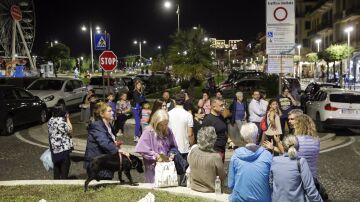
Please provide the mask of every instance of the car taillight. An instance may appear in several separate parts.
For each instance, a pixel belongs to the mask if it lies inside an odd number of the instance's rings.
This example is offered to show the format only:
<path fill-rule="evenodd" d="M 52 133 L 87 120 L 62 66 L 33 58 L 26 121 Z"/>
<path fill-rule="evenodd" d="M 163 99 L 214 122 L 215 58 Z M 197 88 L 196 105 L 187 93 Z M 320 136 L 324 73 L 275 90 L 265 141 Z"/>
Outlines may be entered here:
<path fill-rule="evenodd" d="M 324 108 L 326 109 L 324 110 L 331 111 L 335 111 L 339 109 L 330 105 L 332 104 L 329 103 L 327 104 L 326 104 Z"/>

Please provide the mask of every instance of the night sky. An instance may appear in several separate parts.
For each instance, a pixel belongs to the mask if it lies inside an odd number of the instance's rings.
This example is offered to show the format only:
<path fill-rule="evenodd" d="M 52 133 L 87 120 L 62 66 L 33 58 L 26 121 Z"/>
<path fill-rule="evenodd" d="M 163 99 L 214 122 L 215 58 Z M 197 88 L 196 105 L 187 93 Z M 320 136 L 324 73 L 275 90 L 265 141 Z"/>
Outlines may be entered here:
<path fill-rule="evenodd" d="M 34 0 L 36 13 L 36 36 L 33 52 L 38 55 L 42 55 L 46 41 L 52 41 L 56 40 L 69 46 L 73 57 L 77 57 L 83 54 L 90 54 L 90 43 L 89 32 L 82 32 L 80 27 L 84 24 L 87 25 L 91 20 L 94 28 L 97 24 L 111 34 L 111 49 L 120 57 L 133 54 L 138 54 L 138 46 L 134 45 L 133 41 L 140 38 L 144 39 L 149 43 L 143 46 L 145 54 L 155 50 L 158 45 L 163 46 L 163 51 L 170 42 L 169 35 L 174 33 L 177 28 L 177 23 L 176 6 L 167 11 L 163 6 L 164 0 L 104 0 L 100 1 L 78 0 Z M 209 33 L 209 37 L 213 37 L 219 39 L 242 39 L 246 41 L 256 39 L 257 33 L 265 31 L 265 0 L 216 0 L 212 1 L 198 0 L 180 0 L 180 29 L 188 29 L 198 25 L 202 27 Z"/>

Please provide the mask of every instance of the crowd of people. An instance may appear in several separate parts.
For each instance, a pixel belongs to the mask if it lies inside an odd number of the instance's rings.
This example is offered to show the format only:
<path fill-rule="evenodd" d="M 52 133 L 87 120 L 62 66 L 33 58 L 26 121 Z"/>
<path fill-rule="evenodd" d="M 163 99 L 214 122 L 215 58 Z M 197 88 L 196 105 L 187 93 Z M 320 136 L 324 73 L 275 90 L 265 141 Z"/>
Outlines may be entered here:
<path fill-rule="evenodd" d="M 236 92 L 233 101 L 228 104 L 222 97 L 221 92 L 217 92 L 213 98 L 209 93 L 204 91 L 201 99 L 197 102 L 193 100 L 186 90 L 182 90 L 171 98 L 169 91 L 164 91 L 161 98 L 154 101 L 151 108 L 143 93 L 143 85 L 139 79 L 135 84 L 135 89 L 133 93 L 133 102 L 128 101 L 126 93 L 120 94 L 118 101 L 114 102 L 114 94 L 108 94 L 106 102 L 94 102 L 94 92 L 90 90 L 83 104 L 81 115 L 82 121 L 89 122 L 84 168 L 88 171 L 91 160 L 100 154 L 114 154 L 119 152 L 128 155 L 126 151 L 121 150 L 116 143 L 116 136 L 123 136 L 125 121 L 132 115 L 135 120 L 134 140 L 137 144 L 134 151 L 142 156 L 145 169 L 145 182 L 150 183 L 154 182 L 156 164 L 165 156 L 175 162 L 177 172 L 180 177 L 179 186 L 186 186 L 186 181 L 189 177 L 191 189 L 201 192 L 215 192 L 215 181 L 218 177 L 224 186 L 227 178 L 227 186 L 231 191 L 229 201 L 324 201 L 328 198 L 318 179 L 317 170 L 317 165 L 320 149 L 320 143 L 313 120 L 296 107 L 295 101 L 290 93 L 290 89 L 284 87 L 281 94 L 276 99 L 266 100 L 266 95 L 259 91 L 255 90 L 249 103 L 245 100 L 242 92 Z M 72 149 L 71 134 L 72 127 L 67 115 L 62 112 L 56 112 L 49 122 L 49 137 L 52 154 L 56 161 L 54 172 L 54 179 L 62 179 L 66 178 L 70 166 L 69 155 Z M 227 170 L 225 170 L 225 158 L 227 149 L 235 149 Z M 114 174 L 104 169 L 98 175 L 103 179 L 112 179 Z M 241 139 L 242 143 L 234 140 Z"/>

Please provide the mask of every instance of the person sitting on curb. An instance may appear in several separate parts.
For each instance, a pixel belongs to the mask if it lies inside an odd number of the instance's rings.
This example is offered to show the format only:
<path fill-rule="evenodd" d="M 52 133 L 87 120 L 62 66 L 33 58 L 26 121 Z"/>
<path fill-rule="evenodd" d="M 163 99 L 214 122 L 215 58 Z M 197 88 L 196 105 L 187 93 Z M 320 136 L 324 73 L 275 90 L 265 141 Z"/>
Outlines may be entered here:
<path fill-rule="evenodd" d="M 285 154 L 281 156 L 275 157 L 273 159 L 270 175 L 270 185 L 272 188 L 272 201 L 296 201 L 303 202 L 307 201 L 318 202 L 322 202 L 321 196 L 317 190 L 309 167 L 306 159 L 302 158 L 298 158 L 297 152 L 299 148 L 299 145 L 296 136 L 288 136 L 284 141 Z"/>
<path fill-rule="evenodd" d="M 221 156 L 213 149 L 217 136 L 214 127 L 202 127 L 198 133 L 198 146 L 193 148 L 190 152 L 188 156 L 188 160 L 190 168 L 191 184 L 191 189 L 201 192 L 215 192 L 215 187 L 214 183 L 217 175 L 220 179 L 223 183 L 224 182 L 226 175 L 222 161 Z"/>
<path fill-rule="evenodd" d="M 228 200 L 231 202 L 244 201 L 256 201 L 271 202 L 271 195 L 269 183 L 269 176 L 272 159 L 271 153 L 264 148 L 256 144 L 258 137 L 258 127 L 253 123 L 248 123 L 243 125 L 240 132 L 243 139 L 246 144 L 245 147 L 241 147 L 236 149 L 230 161 L 228 176 L 228 187 L 233 190 Z"/>

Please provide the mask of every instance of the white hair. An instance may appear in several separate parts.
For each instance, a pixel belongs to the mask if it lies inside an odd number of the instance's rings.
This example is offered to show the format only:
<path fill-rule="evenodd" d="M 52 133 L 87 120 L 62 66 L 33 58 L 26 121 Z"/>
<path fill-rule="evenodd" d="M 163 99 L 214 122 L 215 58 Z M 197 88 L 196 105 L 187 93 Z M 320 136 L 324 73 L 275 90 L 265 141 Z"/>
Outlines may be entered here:
<path fill-rule="evenodd" d="M 239 91 L 237 92 L 236 92 L 235 96 L 238 97 L 239 96 L 243 96 L 243 92 Z"/>
<path fill-rule="evenodd" d="M 247 143 L 252 143 L 256 144 L 258 137 L 258 127 L 253 123 L 245 123 L 241 128 L 240 133 L 243 140 Z"/>

